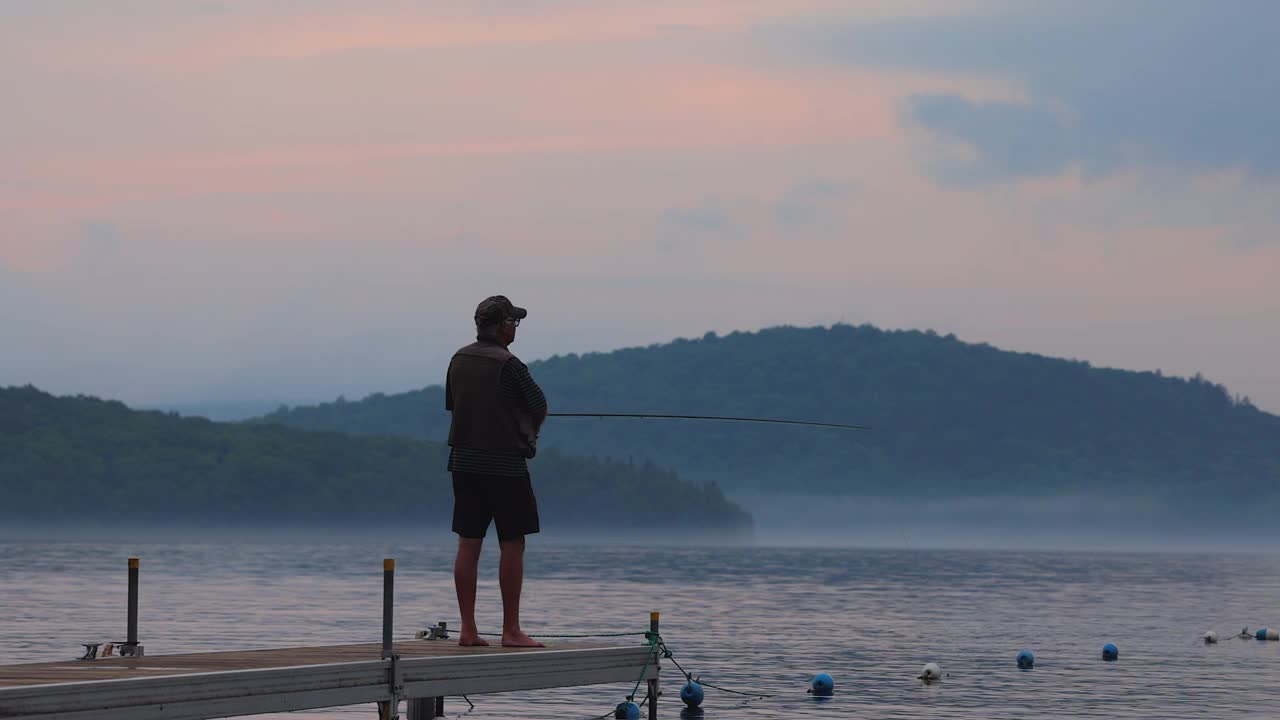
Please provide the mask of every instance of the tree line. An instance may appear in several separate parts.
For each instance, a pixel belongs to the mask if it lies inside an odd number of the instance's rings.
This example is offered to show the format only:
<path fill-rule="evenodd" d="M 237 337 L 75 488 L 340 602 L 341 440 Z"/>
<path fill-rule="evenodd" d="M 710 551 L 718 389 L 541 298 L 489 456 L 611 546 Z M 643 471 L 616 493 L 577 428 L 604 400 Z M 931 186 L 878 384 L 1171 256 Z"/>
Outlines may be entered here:
<path fill-rule="evenodd" d="M 135 411 L 118 402 L 88 397 L 56 397 L 29 386 L 0 389 L 0 517 L 38 521 L 93 519 L 104 523 L 153 521 L 222 525 L 448 525 L 451 518 L 451 480 L 446 470 L 448 447 L 438 443 L 400 437 L 369 437 L 337 432 L 312 432 L 279 426 L 215 422 L 168 413 Z M 715 484 L 690 483 L 650 463 L 571 457 L 553 449 L 538 453 L 534 473 L 544 527 L 601 528 L 684 528 L 742 530 L 750 527 L 750 515 L 727 499 Z"/>
<path fill-rule="evenodd" d="M 1246 498 L 1256 507 L 1280 508 L 1280 419 L 1207 379 L 1095 367 L 1087 362 L 1006 351 L 927 331 L 886 331 L 870 326 L 782 327 L 689 339 L 605 353 L 557 356 L 529 364 L 555 411 L 714 414 L 796 419 L 871 425 L 866 432 L 679 421 L 549 420 L 540 444 L 573 453 L 619 458 L 644 457 L 693 479 L 718 481 L 724 487 L 849 494 L 927 495 L 1109 493 L 1152 496 L 1172 505 L 1230 514 Z M 278 410 L 261 422 L 365 434 L 443 439 L 449 426 L 440 386 L 410 392 Z"/>

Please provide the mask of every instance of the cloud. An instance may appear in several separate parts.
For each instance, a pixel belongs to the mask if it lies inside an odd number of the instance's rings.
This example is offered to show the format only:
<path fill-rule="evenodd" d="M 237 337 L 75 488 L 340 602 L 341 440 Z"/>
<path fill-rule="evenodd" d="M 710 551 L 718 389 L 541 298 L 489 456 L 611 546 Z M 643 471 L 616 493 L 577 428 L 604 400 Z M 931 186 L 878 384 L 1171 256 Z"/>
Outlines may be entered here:
<path fill-rule="evenodd" d="M 724 211 L 714 207 L 705 206 L 700 207 L 671 209 L 662 214 L 662 224 L 672 230 L 697 233 L 713 233 L 718 234 L 731 231 L 736 227 L 734 223 Z"/>
<path fill-rule="evenodd" d="M 968 180 L 1055 174 L 1074 164 L 1093 176 L 1134 168 L 1162 168 L 1186 171 L 1237 169 L 1270 180 L 1280 175 L 1280 98 L 1280 46 L 1273 30 L 1280 25 L 1280 3 L 1264 0 L 1209 3 L 1198 0 L 1134 0 L 1129 2 L 1021 3 L 1003 6 L 1015 12 L 863 23 L 849 22 L 839 26 L 794 23 L 763 30 L 772 44 L 842 62 L 995 75 L 1017 80 L 1027 95 L 1017 101 L 993 103 L 959 95 L 920 94 L 907 103 L 907 118 L 942 138 L 967 145 L 976 156 Z"/>
<path fill-rule="evenodd" d="M 667 253 L 699 247 L 709 238 L 724 238 L 734 236 L 741 232 L 741 227 L 723 210 L 711 204 L 693 207 L 673 208 L 663 212 L 659 219 L 659 231 L 656 247 L 660 252 Z"/>
<path fill-rule="evenodd" d="M 909 117 L 923 127 L 945 139 L 968 144 L 977 150 L 974 157 L 959 161 L 943 161 L 937 165 L 945 180 L 961 183 L 977 181 L 992 177 L 1028 177 L 1060 174 L 1079 159 L 1073 131 L 1061 117 L 1047 109 L 1004 102 L 974 102 L 956 95 L 916 95 L 907 104 Z"/>
<path fill-rule="evenodd" d="M 831 205 L 837 200 L 848 197 L 856 189 L 853 184 L 824 181 L 813 181 L 793 186 L 773 208 L 773 220 L 781 226 L 795 228 L 816 228 L 829 229 L 837 227 L 841 224 L 837 213 L 833 212 Z"/>
<path fill-rule="evenodd" d="M 442 370 L 477 300 L 496 286 L 538 312 L 521 346 L 532 357 L 783 323 L 826 324 L 844 317 L 904 327 L 936 327 L 1014 347 L 1212 376 L 1280 408 L 1277 342 L 1258 329 L 1279 313 L 1276 188 L 1256 179 L 1266 155 L 1231 151 L 1223 139 L 1186 146 L 1175 131 L 1205 123 L 1186 111 L 1139 112 L 1143 102 L 1265 101 L 1272 77 L 1242 95 L 1253 68 L 1219 90 L 1197 58 L 1171 24 L 1198 6 L 1009 2 L 1003 15 L 986 10 L 997 0 L 795 0 L 666 0 L 635 2 L 479 0 L 484 6 L 392 0 L 376 6 L 339 0 L 221 1 L 221 14 L 163 0 L 123 0 L 109 8 L 53 2 L 0 3 L 0 74 L 24 101 L 7 109 L 0 154 L 0 265 L 16 275 L 0 277 L 0 379 L 153 402 L 321 397 L 411 387 Z M 758 56 L 756 27 L 769 31 L 818 62 Z M 942 187 L 917 166 L 922 144 L 953 182 L 1016 178 L 998 186 Z M 1154 162 L 1191 167 L 1196 149 L 1233 167 L 1217 172 L 1146 172 Z M 1235 37 L 1208 22 L 1248 5 L 1206 6 L 1208 39 Z M 1276 55 L 1238 40 L 1246 69 Z M 1266 113 L 1224 112 L 1216 122 L 1273 122 Z M 1233 135 L 1263 149 L 1271 139 L 1247 127 Z M 824 20 L 780 29 L 781 18 L 820 15 Z M 584 304 L 606 286 L 617 302 Z"/>

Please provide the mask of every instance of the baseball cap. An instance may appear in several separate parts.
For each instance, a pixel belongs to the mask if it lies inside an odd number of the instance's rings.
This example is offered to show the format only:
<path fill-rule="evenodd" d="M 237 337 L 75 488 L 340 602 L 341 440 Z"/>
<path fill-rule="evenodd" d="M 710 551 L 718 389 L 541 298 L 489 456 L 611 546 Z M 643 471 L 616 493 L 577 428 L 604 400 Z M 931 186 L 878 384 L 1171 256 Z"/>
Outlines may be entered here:
<path fill-rule="evenodd" d="M 514 306 L 508 298 L 502 295 L 495 295 L 487 298 L 478 305 L 474 315 L 474 319 L 477 326 L 499 323 L 507 319 L 524 319 L 527 315 L 526 309 Z"/>

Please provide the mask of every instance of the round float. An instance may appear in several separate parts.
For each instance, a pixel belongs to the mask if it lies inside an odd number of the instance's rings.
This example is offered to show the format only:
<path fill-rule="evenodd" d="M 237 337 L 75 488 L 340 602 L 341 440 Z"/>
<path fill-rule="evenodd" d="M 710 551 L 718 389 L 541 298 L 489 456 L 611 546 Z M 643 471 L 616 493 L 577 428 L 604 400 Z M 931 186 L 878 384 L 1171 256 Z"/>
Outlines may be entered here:
<path fill-rule="evenodd" d="M 939 664 L 931 662 L 924 665 L 921 673 L 917 678 L 927 683 L 929 683 L 941 680 L 942 674 Z"/>
<path fill-rule="evenodd" d="M 701 685 L 693 680 L 689 680 L 680 690 L 680 698 L 688 707 L 697 707 L 704 701 L 704 691 Z"/>

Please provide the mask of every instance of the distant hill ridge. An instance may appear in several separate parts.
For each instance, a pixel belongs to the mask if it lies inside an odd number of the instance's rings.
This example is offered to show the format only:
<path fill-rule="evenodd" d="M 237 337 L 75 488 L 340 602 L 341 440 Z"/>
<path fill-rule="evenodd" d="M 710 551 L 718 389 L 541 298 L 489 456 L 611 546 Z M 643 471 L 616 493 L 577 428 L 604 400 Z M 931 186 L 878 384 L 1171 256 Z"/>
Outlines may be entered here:
<path fill-rule="evenodd" d="M 442 444 L 395 437 L 362 437 L 332 432 L 318 433 L 271 425 L 228 424 L 152 411 L 133 411 L 121 403 L 87 397 L 55 397 L 29 386 L 0 389 L 0 519 L 46 522 L 86 521 L 116 525 L 305 526 L 447 527 L 451 519 L 451 481 L 445 468 L 448 448 Z M 750 528 L 750 516 L 713 486 L 694 485 L 652 465 L 567 457 L 554 451 L 540 451 L 535 481 L 544 528 L 609 529 L 613 530 L 674 528 L 737 532 Z"/>
<path fill-rule="evenodd" d="M 728 487 L 856 494 L 1057 494 L 1071 492 L 1158 494 L 1171 503 L 1193 507 L 1206 498 L 1240 497 L 1280 507 L 1280 420 L 1206 379 L 1093 367 L 1089 363 L 1007 351 L 926 331 L 886 331 L 868 325 L 825 327 L 779 327 L 599 353 L 558 356 L 529 364 L 555 411 L 644 412 L 754 416 L 865 424 L 875 429 L 862 433 L 708 422 L 551 419 L 543 433 L 542 446 L 605 457 L 645 458 L 695 479 L 713 479 Z M 418 391 L 279 410 L 261 421 L 313 429 L 443 440 L 449 427 L 440 385 Z"/>

